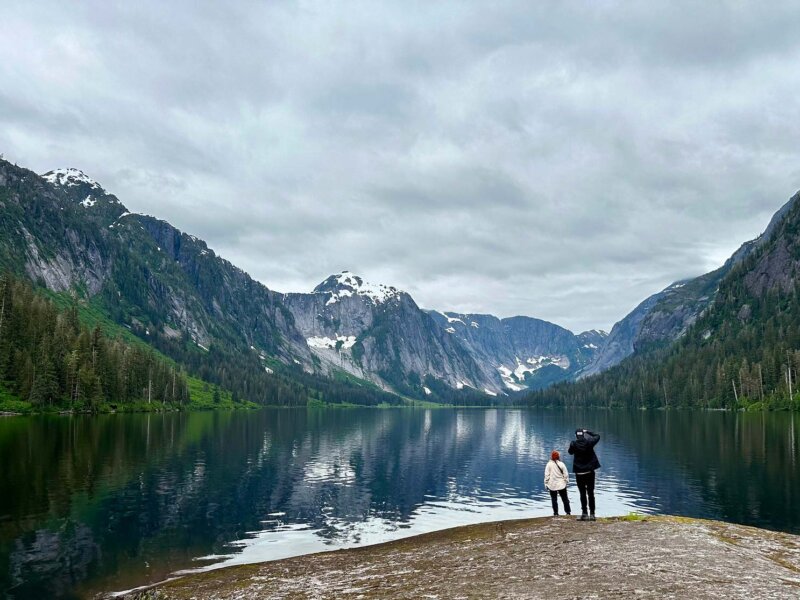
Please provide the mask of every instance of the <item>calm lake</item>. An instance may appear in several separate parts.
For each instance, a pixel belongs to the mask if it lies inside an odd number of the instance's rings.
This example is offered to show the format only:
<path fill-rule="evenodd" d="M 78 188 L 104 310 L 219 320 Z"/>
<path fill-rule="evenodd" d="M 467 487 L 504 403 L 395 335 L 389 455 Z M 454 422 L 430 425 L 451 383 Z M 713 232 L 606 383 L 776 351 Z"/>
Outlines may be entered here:
<path fill-rule="evenodd" d="M 597 450 L 604 468 L 598 473 L 598 516 L 625 514 L 632 511 L 706 517 L 800 533 L 800 446 L 800 415 L 699 412 L 631 412 L 547 410 L 413 409 L 269 409 L 247 412 L 0 418 L 0 592 L 11 598 L 88 597 L 100 591 L 119 591 L 158 581 L 179 570 L 274 559 L 335 548 L 378 542 L 479 521 L 550 515 L 550 500 L 543 488 L 543 470 L 552 448 L 565 452 L 577 426 L 588 427 L 603 435 Z M 569 490 L 574 507 L 580 507 L 574 481 Z"/>

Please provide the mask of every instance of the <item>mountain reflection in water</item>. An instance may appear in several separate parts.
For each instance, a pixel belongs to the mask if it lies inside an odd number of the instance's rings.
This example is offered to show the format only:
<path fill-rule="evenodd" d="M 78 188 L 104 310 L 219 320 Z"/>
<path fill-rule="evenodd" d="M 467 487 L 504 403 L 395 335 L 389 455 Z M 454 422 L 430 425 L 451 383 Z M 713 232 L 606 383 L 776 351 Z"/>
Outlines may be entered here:
<path fill-rule="evenodd" d="M 16 598 L 81 597 L 99 590 L 125 589 L 162 579 L 179 569 L 275 559 L 314 551 L 378 542 L 473 522 L 550 515 L 550 500 L 543 488 L 543 470 L 552 448 L 565 454 L 576 426 L 590 427 L 603 435 L 598 450 L 603 467 L 598 476 L 598 513 L 661 512 L 722 519 L 800 533 L 800 518 L 791 501 L 800 496 L 797 443 L 798 416 L 786 414 L 742 414 L 694 412 L 633 412 L 552 410 L 268 409 L 248 412 L 12 418 L 0 420 L 0 589 Z M 579 507 L 577 491 L 570 487 L 572 507 Z"/>

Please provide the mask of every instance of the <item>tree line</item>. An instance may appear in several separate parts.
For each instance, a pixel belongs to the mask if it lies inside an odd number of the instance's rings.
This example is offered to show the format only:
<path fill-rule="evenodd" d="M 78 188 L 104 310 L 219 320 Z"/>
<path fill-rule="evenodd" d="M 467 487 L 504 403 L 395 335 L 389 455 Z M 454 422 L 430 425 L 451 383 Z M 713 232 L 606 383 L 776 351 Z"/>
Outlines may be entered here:
<path fill-rule="evenodd" d="M 185 372 L 145 347 L 107 336 L 98 326 L 92 329 L 81 323 L 77 308 L 60 309 L 51 301 L 40 294 L 28 283 L 4 273 L 0 278 L 0 385 L 19 399 L 30 403 L 35 408 L 71 409 L 95 411 L 137 403 L 162 403 L 178 407 L 188 404 L 189 396 Z"/>

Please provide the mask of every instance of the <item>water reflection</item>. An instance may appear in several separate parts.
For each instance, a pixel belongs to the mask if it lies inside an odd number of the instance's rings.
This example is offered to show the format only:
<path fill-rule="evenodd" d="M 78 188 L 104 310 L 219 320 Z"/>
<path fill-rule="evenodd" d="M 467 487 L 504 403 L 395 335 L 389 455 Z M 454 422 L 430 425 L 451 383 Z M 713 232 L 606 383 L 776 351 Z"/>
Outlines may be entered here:
<path fill-rule="evenodd" d="M 565 452 L 576 426 L 588 426 L 604 434 L 599 450 L 603 467 L 598 482 L 598 513 L 665 512 L 723 519 L 798 532 L 800 520 L 790 500 L 798 495 L 796 427 L 798 418 L 783 414 L 676 413 L 491 410 L 406 410 L 266 410 L 253 413 L 210 413 L 54 418 L 20 418 L 0 420 L 0 589 L 16 598 L 82 596 L 97 590 L 124 589 L 159 580 L 178 569 L 280 558 L 325 549 L 371 543 L 467 523 L 549 514 L 550 502 L 542 487 L 543 469 L 552 448 Z"/>

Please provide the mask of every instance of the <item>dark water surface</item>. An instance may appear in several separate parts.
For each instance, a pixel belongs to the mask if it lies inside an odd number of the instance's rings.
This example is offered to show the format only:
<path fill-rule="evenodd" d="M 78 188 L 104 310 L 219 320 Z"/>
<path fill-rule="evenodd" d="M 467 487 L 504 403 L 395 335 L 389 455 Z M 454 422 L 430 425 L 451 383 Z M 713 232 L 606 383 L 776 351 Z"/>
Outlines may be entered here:
<path fill-rule="evenodd" d="M 585 426 L 603 435 L 598 450 L 603 467 L 598 476 L 598 512 L 601 516 L 636 511 L 707 517 L 800 533 L 800 416 L 787 414 L 742 414 L 695 412 L 647 412 L 417 409 L 275 410 L 248 412 L 12 418 L 0 419 L 0 593 L 11 598 L 88 597 L 100 591 L 123 590 L 162 579 L 180 569 L 281 558 L 314 551 L 377 542 L 467 523 L 550 514 L 549 500 L 542 483 L 544 466 L 553 447 L 565 452 L 576 426 Z M 577 490 L 569 487 L 573 506 L 578 504 Z"/>

